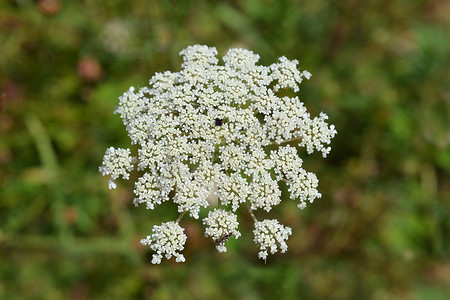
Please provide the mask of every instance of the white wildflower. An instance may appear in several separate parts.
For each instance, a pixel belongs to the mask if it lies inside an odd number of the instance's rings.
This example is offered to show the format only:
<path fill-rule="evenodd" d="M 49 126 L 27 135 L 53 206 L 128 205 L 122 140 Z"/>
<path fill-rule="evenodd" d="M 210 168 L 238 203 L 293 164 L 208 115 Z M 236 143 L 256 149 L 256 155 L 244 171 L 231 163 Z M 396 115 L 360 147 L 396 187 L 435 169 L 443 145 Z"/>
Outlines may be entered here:
<path fill-rule="evenodd" d="M 196 45 L 192 46 L 189 46 L 185 49 L 179 52 L 183 58 L 184 62 L 182 66 L 187 67 L 195 65 L 204 66 L 214 65 L 218 63 L 218 59 L 216 58 L 217 52 L 216 48 L 209 47 L 205 45 Z"/>
<path fill-rule="evenodd" d="M 281 253 L 285 253 L 288 248 L 286 241 L 292 233 L 292 229 L 279 223 L 275 218 L 274 220 L 266 220 L 255 223 L 254 236 L 254 241 L 259 247 L 261 251 L 258 253 L 258 257 L 265 260 L 267 259 L 268 254 L 269 250 L 271 254 L 275 254 L 279 249 Z"/>
<path fill-rule="evenodd" d="M 252 210 L 256 210 L 258 208 L 262 208 L 268 212 L 273 208 L 271 207 L 278 205 L 281 201 L 281 192 L 278 186 L 277 181 L 272 178 L 269 172 L 265 171 L 258 174 L 254 174 L 250 187 L 251 192 L 249 197 L 250 207 Z"/>
<path fill-rule="evenodd" d="M 103 159 L 103 163 L 99 170 L 103 176 L 107 175 L 111 176 L 108 184 L 110 189 L 115 189 L 117 185 L 113 182 L 121 176 L 128 181 L 130 173 L 134 168 L 133 164 L 134 158 L 130 155 L 131 153 L 130 149 L 124 149 L 120 148 L 116 149 L 112 147 L 107 149 Z"/>
<path fill-rule="evenodd" d="M 246 67 L 254 68 L 256 63 L 257 62 L 258 62 L 260 57 L 258 54 L 254 54 L 253 52 L 246 49 L 242 49 L 234 48 L 235 49 L 230 49 L 227 53 L 223 58 L 224 61 L 227 66 L 237 69 L 241 68 Z"/>
<path fill-rule="evenodd" d="M 173 202 L 178 205 L 178 210 L 180 213 L 184 212 L 189 211 L 191 216 L 197 219 L 199 218 L 198 214 L 201 207 L 207 207 L 210 203 L 206 200 L 210 193 L 210 191 L 205 188 L 203 182 L 196 180 L 191 180 L 186 178 L 183 180 L 178 182 L 177 191 L 173 198 Z"/>
<path fill-rule="evenodd" d="M 234 212 L 238 209 L 241 203 L 245 203 L 246 200 L 251 191 L 250 186 L 245 178 L 239 173 L 232 173 L 228 176 L 223 176 L 222 180 L 219 181 L 217 189 L 217 195 L 222 204 L 227 205 L 231 203 L 232 209 Z"/>
<path fill-rule="evenodd" d="M 136 181 L 135 186 L 134 192 L 137 197 L 132 201 L 136 207 L 139 204 L 145 203 L 147 209 L 154 209 L 156 205 L 168 200 L 168 197 L 163 197 L 157 181 L 156 182 L 156 177 L 148 173 L 146 173 Z"/>
<path fill-rule="evenodd" d="M 271 64 L 271 69 L 273 73 L 272 75 L 273 79 L 278 81 L 274 88 L 276 92 L 281 88 L 292 88 L 296 93 L 299 89 L 298 85 L 302 82 L 302 75 L 307 75 L 304 77 L 307 77 L 309 73 L 300 73 L 297 67 L 298 63 L 298 60 L 294 60 L 290 61 L 285 56 L 279 58 L 279 63 Z"/>
<path fill-rule="evenodd" d="M 217 243 L 216 247 L 219 252 L 226 252 L 227 250 L 225 244 L 232 235 L 234 238 L 238 238 L 241 234 L 237 229 L 239 224 L 237 221 L 237 217 L 235 214 L 226 211 L 222 209 L 215 209 L 209 212 L 208 217 L 203 219 L 203 223 L 206 227 L 205 232 L 205 237 L 211 237 Z"/>
<path fill-rule="evenodd" d="M 174 245 L 184 245 L 185 237 L 178 222 L 186 214 L 198 219 L 202 209 L 212 209 L 204 222 L 207 227 L 205 234 L 218 242 L 218 251 L 226 251 L 225 243 L 231 236 L 238 237 L 236 214 L 214 207 L 217 203 L 220 207 L 227 206 L 234 212 L 244 205 L 255 222 L 255 240 L 261 247 L 260 257 L 266 259 L 268 252 L 275 253 L 277 244 L 283 253 L 287 248 L 285 241 L 291 230 L 274 220 L 258 222 L 253 212 L 258 209 L 268 212 L 281 202 L 280 180 L 286 182 L 290 198 L 297 200 L 301 209 L 321 196 L 317 189 L 319 180 L 315 174 L 304 169 L 296 148 L 305 148 L 307 153 L 320 152 L 324 158 L 332 150 L 329 146 L 336 133 L 334 126 L 327 123 L 328 116 L 322 113 L 312 118 L 298 96 L 288 97 L 281 94 L 280 89 L 291 89 L 296 93 L 304 78 L 309 79 L 312 74 L 298 68 L 299 62 L 282 57 L 270 66 L 257 65 L 260 56 L 247 49 L 230 49 L 223 58 L 224 63 L 220 65 L 216 48 L 203 45 L 193 45 L 179 52 L 183 59 L 181 71 L 155 73 L 147 86 L 136 90 L 133 86 L 119 98 L 119 104 L 115 111 L 121 118 L 133 145 L 137 146 L 136 157 L 132 157 L 130 149 L 107 148 L 100 171 L 104 175 L 110 175 L 109 186 L 115 188 L 115 180 L 120 176 L 127 180 L 136 163 L 140 176 L 135 183 L 133 204 L 138 205 L 143 204 L 148 209 L 153 209 L 165 201 L 173 201 L 180 215 L 176 223 L 171 222 L 155 227 L 153 236 L 143 241 L 157 251 L 152 262 L 159 263 L 163 254 L 175 255 Z M 207 200 L 214 196 L 218 201 Z M 176 239 L 170 244 L 170 238 Z M 181 255 L 177 260 L 184 260 Z"/>
<path fill-rule="evenodd" d="M 320 198 L 321 194 L 317 190 L 318 180 L 315 174 L 310 172 L 306 172 L 302 167 L 302 159 L 298 156 L 296 148 L 289 145 L 287 145 L 275 150 L 271 151 L 270 157 L 275 165 L 274 169 L 277 175 L 277 179 L 286 181 L 289 188 L 288 190 L 292 199 L 297 199 L 301 202 L 297 206 L 302 209 L 306 207 L 306 201 L 312 203 L 316 198 Z"/>
<path fill-rule="evenodd" d="M 163 223 L 159 226 L 153 226 L 153 234 L 141 240 L 141 244 L 151 246 L 149 247 L 157 253 L 153 255 L 152 264 L 159 264 L 164 255 L 169 260 L 173 255 L 176 259 L 176 262 L 184 262 L 185 260 L 184 255 L 178 252 L 183 250 L 187 237 L 184 233 L 184 229 L 177 223 L 172 221 L 172 222 Z"/>

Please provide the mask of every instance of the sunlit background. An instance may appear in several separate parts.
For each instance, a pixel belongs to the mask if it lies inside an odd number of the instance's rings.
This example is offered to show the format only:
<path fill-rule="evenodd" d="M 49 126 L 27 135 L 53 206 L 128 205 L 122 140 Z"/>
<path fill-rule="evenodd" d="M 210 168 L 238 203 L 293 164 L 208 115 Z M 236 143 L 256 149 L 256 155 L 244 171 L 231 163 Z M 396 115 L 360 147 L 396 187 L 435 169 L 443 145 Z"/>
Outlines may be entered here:
<path fill-rule="evenodd" d="M 0 8 L 0 299 L 409 299 L 450 299 L 450 2 L 445 0 L 421 1 L 292 0 L 196 1 L 126 1 L 2 0 Z M 150 233 L 153 225 L 177 218 L 176 208 L 167 203 L 154 211 L 132 207 L 133 181 L 118 181 L 118 189 L 110 191 L 98 170 L 106 147 L 129 147 L 129 141 L 119 116 L 113 114 L 119 96 L 131 86 L 142 87 L 155 72 L 180 70 L 179 51 L 192 43 L 216 46 L 221 57 L 231 47 L 243 47 L 260 54 L 262 64 L 269 65 L 283 55 L 300 61 L 300 67 L 313 73 L 311 80 L 303 82 L 298 94 L 314 116 L 324 111 L 338 130 L 330 156 L 324 160 L 319 153 L 303 157 L 305 169 L 316 172 L 323 197 L 302 211 L 296 208 L 296 202 L 288 199 L 268 215 L 293 228 L 287 253 L 270 256 L 266 264 L 257 258 L 258 250 L 252 242 L 252 222 L 244 210 L 240 215 L 242 238 L 230 241 L 228 253 L 218 254 L 211 239 L 204 238 L 200 221 L 188 217 L 181 221 L 189 237 L 184 252 L 188 262 L 181 265 L 168 260 L 157 266 L 151 264 L 151 252 L 139 244 L 140 239 Z M 258 211 L 257 216 L 265 217 L 267 213 Z"/>

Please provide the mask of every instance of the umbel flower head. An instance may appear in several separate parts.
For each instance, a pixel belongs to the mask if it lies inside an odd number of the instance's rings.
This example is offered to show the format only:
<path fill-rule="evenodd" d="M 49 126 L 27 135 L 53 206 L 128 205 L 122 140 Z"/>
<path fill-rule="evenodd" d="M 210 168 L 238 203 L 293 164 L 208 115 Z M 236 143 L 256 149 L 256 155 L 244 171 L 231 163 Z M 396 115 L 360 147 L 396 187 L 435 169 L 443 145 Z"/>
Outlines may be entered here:
<path fill-rule="evenodd" d="M 216 48 L 202 45 L 193 45 L 179 52 L 183 58 L 182 71 L 157 73 L 150 79 L 148 87 L 143 87 L 138 90 L 132 87 L 120 97 L 115 113 L 121 116 L 132 144 L 138 145 L 137 153 L 133 156 L 130 149 L 107 149 L 100 171 L 103 175 L 110 175 L 109 188 L 116 188 L 115 180 L 121 177 L 127 180 L 135 165 L 140 176 L 135 183 L 134 192 L 136 196 L 133 202 L 136 206 L 142 204 L 150 210 L 165 201 L 174 201 L 181 216 L 176 220 L 152 228 L 154 233 L 140 242 L 156 251 L 152 263 L 160 263 L 162 257 L 176 257 L 176 261 L 184 261 L 183 250 L 186 238 L 179 223 L 185 213 L 197 219 L 202 208 L 211 208 L 203 223 L 206 227 L 205 236 L 212 238 L 219 252 L 225 252 L 228 239 L 240 237 L 236 212 L 241 207 L 247 209 L 255 223 L 254 240 L 261 250 L 257 256 L 265 260 L 269 252 L 273 254 L 279 250 L 283 253 L 288 249 L 286 241 L 292 232 L 290 228 L 281 224 L 276 220 L 257 221 L 254 212 L 259 209 L 268 212 L 282 201 L 278 183 L 282 180 L 287 184 L 291 199 L 298 201 L 298 207 L 302 209 L 322 195 L 317 191 L 318 181 L 316 175 L 303 169 L 298 150 L 304 147 L 309 155 L 317 150 L 325 158 L 331 149 L 329 145 L 336 132 L 334 126 L 327 123 L 327 115 L 322 113 L 312 118 L 298 97 L 281 96 L 287 88 L 297 92 L 303 79 L 310 79 L 311 73 L 298 70 L 298 61 L 282 57 L 270 66 L 257 65 L 260 56 L 246 49 L 230 49 L 223 59 L 224 64 L 219 64 Z M 215 196 L 217 201 L 207 201 Z"/>

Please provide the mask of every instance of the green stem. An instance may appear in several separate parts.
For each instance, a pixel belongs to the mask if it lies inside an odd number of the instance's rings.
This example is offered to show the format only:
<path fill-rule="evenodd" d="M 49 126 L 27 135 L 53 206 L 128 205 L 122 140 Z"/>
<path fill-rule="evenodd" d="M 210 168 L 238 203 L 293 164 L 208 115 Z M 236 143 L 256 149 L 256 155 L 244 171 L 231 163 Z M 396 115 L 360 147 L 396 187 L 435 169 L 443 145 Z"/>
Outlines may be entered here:
<path fill-rule="evenodd" d="M 176 222 L 178 225 L 179 222 L 182 218 L 186 212 L 185 210 L 184 213 L 183 211 L 177 219 Z"/>
<path fill-rule="evenodd" d="M 246 202 L 248 210 L 249 213 L 255 223 L 258 222 L 258 221 L 252 211 L 249 204 L 247 203 L 249 202 Z"/>
<path fill-rule="evenodd" d="M 288 140 L 284 140 L 279 144 L 288 143 L 294 141 L 301 140 L 301 137 L 295 137 L 297 138 L 286 139 Z M 276 145 L 279 143 L 273 142 L 269 144 L 266 146 Z"/>

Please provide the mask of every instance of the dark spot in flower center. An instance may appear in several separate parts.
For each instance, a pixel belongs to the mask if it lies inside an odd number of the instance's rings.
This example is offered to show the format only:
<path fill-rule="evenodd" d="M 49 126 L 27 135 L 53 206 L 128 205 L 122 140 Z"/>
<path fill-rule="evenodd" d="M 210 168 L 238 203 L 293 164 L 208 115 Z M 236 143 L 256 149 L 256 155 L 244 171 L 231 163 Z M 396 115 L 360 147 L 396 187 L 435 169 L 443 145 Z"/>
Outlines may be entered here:
<path fill-rule="evenodd" d="M 215 120 L 215 124 L 216 126 L 220 126 L 223 125 L 223 119 L 217 118 Z"/>

